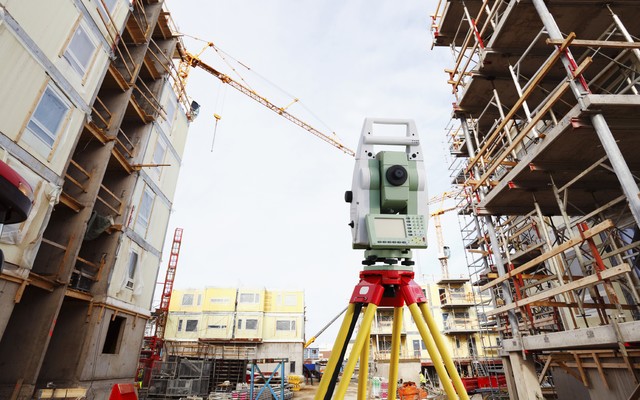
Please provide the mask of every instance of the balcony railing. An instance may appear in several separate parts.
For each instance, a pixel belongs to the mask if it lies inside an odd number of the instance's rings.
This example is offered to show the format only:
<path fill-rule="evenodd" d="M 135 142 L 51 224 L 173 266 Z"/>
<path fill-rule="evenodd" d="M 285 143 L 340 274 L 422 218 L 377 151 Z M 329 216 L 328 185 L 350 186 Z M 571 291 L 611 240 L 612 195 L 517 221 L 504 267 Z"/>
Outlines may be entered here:
<path fill-rule="evenodd" d="M 446 292 L 440 294 L 440 299 L 441 305 L 445 306 L 446 305 L 453 306 L 457 305 L 462 306 L 470 306 L 474 305 L 473 294 L 471 293 L 464 293 Z"/>
<path fill-rule="evenodd" d="M 465 318 L 449 318 L 444 321 L 444 333 L 465 332 L 472 332 L 479 331 L 479 325 L 477 319 Z"/>

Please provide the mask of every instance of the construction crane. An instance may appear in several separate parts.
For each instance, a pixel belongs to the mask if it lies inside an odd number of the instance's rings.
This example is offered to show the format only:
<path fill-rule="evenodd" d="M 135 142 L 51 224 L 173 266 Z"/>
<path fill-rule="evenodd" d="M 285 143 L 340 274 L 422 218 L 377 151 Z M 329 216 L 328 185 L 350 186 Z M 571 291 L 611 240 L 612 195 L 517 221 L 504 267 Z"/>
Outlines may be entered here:
<path fill-rule="evenodd" d="M 318 336 L 320 335 L 329 327 L 346 311 L 348 307 L 346 307 L 331 320 L 319 331 L 306 342 L 304 346 L 305 349 L 309 347 L 310 345 L 314 343 Z"/>
<path fill-rule="evenodd" d="M 199 56 L 202 52 L 201 50 L 198 55 L 191 54 L 179 43 L 177 49 L 182 61 L 180 68 L 181 79 L 186 79 L 188 75 L 188 67 L 198 67 L 218 78 L 222 82 L 227 84 L 290 121 L 308 131 L 319 138 L 351 156 L 355 156 L 354 151 L 348 148 L 332 137 L 323 133 L 312 126 L 289 113 L 286 109 L 288 107 L 279 107 L 257 93 L 253 90 L 237 82 L 227 75 L 219 71 L 201 60 Z M 208 43 L 208 47 L 215 47 L 212 43 Z"/>
<path fill-rule="evenodd" d="M 150 372 L 155 362 L 162 360 L 162 350 L 164 346 L 164 337 L 168 316 L 170 303 L 176 272 L 182 239 L 183 228 L 176 228 L 175 230 L 164 283 L 159 306 L 154 312 L 155 320 L 153 335 L 144 337 L 144 345 L 140 355 L 138 373 L 136 379 L 144 387 L 148 386 L 150 376 Z"/>
<path fill-rule="evenodd" d="M 443 278 L 447 278 L 449 274 L 448 267 L 448 260 L 450 256 L 450 248 L 444 244 L 441 221 L 440 217 L 447 212 L 454 210 L 458 207 L 454 206 L 443 209 L 444 200 L 455 198 L 461 191 L 453 191 L 451 192 L 445 192 L 430 199 L 428 203 L 430 205 L 440 203 L 440 207 L 429 214 L 434 219 L 434 226 L 436 233 L 438 251 L 437 256 L 441 266 Z"/>

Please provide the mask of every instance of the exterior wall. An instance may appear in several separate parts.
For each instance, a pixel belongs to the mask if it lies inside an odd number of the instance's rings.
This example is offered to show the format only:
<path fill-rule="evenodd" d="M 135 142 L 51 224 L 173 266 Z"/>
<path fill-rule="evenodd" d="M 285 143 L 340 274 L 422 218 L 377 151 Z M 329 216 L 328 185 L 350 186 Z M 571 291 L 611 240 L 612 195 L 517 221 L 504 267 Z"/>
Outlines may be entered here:
<path fill-rule="evenodd" d="M 154 30 L 156 23 L 165 23 L 162 1 L 143 0 L 134 2 L 115 0 L 108 15 L 103 12 L 101 0 L 67 0 L 33 3 L 16 0 L 2 0 L 0 4 L 0 97 L 10 100 L 0 110 L 0 157 L 26 179 L 34 189 L 34 205 L 27 221 L 4 229 L 0 240 L 6 261 L 0 280 L 0 287 L 4 287 L 0 303 L 0 398 L 6 398 L 14 392 L 18 399 L 32 398 L 36 388 L 53 381 L 59 388 L 66 385 L 91 387 L 93 399 L 107 398 L 112 383 L 131 380 L 135 373 L 146 319 L 150 316 L 150 308 L 189 122 L 184 107 L 178 103 L 165 73 L 138 75 L 142 69 L 136 67 L 127 88 L 118 87 L 117 63 L 122 61 L 122 46 L 130 47 L 132 60 L 141 66 L 153 40 L 170 56 L 178 39 L 166 29 Z M 137 85 L 151 88 L 148 96 L 160 98 L 164 110 L 172 106 L 175 111 L 168 122 L 151 111 L 142 122 L 131 107 Z M 49 141 L 34 132 L 33 121 L 43 98 L 54 101 L 62 116 Z M 84 240 L 90 219 L 96 212 L 113 217 L 109 231 L 94 239 Z M 154 198 L 148 226 L 135 232 L 140 202 L 145 188 L 153 192 Z M 143 37 L 135 39 L 127 20 L 136 7 L 143 9 L 149 24 Z M 84 48 L 93 48 L 81 61 L 67 51 L 75 40 L 81 40 Z M 116 151 L 124 152 L 120 133 L 132 136 L 130 153 L 117 160 Z M 138 254 L 134 275 L 129 277 L 131 251 Z M 166 150 L 161 160 L 154 152 L 160 139 Z M 155 162 L 171 165 L 157 168 L 144 166 Z M 17 341 L 25 343 L 20 349 L 14 348 Z M 121 164 L 122 170 L 106 167 Z"/>
<path fill-rule="evenodd" d="M 201 339 L 257 343 L 256 358 L 286 358 L 290 360 L 286 373 L 293 369 L 297 375 L 302 373 L 304 334 L 304 291 L 272 291 L 261 288 L 207 288 L 201 289 L 174 290 L 172 297 L 165 335 L 167 340 L 184 340 L 191 341 Z M 187 324 L 198 326 L 195 330 L 186 331 Z M 275 368 L 275 364 L 264 366 Z"/>
<path fill-rule="evenodd" d="M 299 343 L 264 343 L 258 346 L 256 356 L 257 359 L 270 358 L 288 358 L 289 361 L 285 364 L 285 375 L 291 374 L 302 375 L 303 355 L 303 344 Z M 270 372 L 275 368 L 276 364 L 265 364 L 267 368 L 263 368 L 261 363 L 260 368 L 265 372 L 268 367 Z"/>

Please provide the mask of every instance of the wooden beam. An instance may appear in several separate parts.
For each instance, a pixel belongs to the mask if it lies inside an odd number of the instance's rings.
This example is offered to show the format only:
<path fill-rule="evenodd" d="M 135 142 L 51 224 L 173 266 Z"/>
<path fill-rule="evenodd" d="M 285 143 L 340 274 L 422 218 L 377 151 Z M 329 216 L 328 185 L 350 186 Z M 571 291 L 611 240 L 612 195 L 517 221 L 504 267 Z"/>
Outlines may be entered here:
<path fill-rule="evenodd" d="M 517 275 L 532 267 L 537 265 L 550 258 L 583 242 L 587 238 L 592 237 L 614 226 L 613 222 L 610 220 L 606 220 L 582 233 L 583 237 L 577 237 L 569 240 L 553 248 L 541 255 L 500 277 L 480 287 L 480 291 L 483 291 Z"/>
<path fill-rule="evenodd" d="M 475 190 L 485 182 L 501 164 L 500 163 L 519 146 L 529 132 L 537 125 L 546 113 L 550 111 L 555 104 L 562 96 L 570 86 L 569 81 L 565 81 L 560 84 L 551 97 L 546 101 L 544 105 L 518 134 L 513 140 L 509 146 L 503 150 L 501 154 L 493 160 L 489 168 L 482 174 L 477 183 L 473 185 L 473 189 Z"/>
<path fill-rule="evenodd" d="M 626 49 L 640 49 L 640 42 L 613 41 L 593 40 L 573 39 L 570 45 L 576 47 L 601 47 L 605 48 Z M 547 39 L 545 43 L 552 45 L 562 45 L 564 41 L 557 39 Z"/>
<path fill-rule="evenodd" d="M 538 379 L 538 383 L 541 384 L 544 378 L 553 358 L 551 355 L 549 355 L 542 370 Z"/>
<path fill-rule="evenodd" d="M 608 279 L 630 272 L 632 268 L 627 264 L 621 264 L 615 267 L 610 268 L 597 274 L 591 275 L 564 285 L 552 288 L 537 294 L 498 308 L 486 312 L 486 316 L 501 314 L 517 307 L 520 307 L 564 293 L 568 291 L 578 289 L 599 283 L 604 279 Z"/>
<path fill-rule="evenodd" d="M 515 115 L 520 108 L 538 86 L 538 85 L 555 64 L 562 56 L 562 50 L 556 50 L 553 54 L 542 67 L 539 72 L 529 83 L 526 89 L 516 102 L 509 112 L 496 128 L 489 136 L 486 142 L 477 153 L 475 157 L 469 160 L 469 164 L 467 168 L 467 172 L 471 171 L 473 167 L 480 159 L 497 138 L 498 134 L 504 129 L 507 124 Z M 575 33 L 571 33 L 564 41 L 568 46 L 575 37 Z"/>
<path fill-rule="evenodd" d="M 559 361 L 556 361 L 556 364 L 566 372 L 570 375 L 574 377 L 576 380 L 581 381 L 580 377 L 563 362 Z"/>
<path fill-rule="evenodd" d="M 573 355 L 579 372 L 584 386 L 588 388 L 589 388 L 589 383 L 588 378 L 586 374 L 582 365 L 580 357 L 576 354 L 574 353 Z"/>
<path fill-rule="evenodd" d="M 610 388 L 602 367 L 598 354 L 594 352 L 593 351 L 592 356 L 596 364 L 597 369 L 601 379 L 606 389 Z"/>

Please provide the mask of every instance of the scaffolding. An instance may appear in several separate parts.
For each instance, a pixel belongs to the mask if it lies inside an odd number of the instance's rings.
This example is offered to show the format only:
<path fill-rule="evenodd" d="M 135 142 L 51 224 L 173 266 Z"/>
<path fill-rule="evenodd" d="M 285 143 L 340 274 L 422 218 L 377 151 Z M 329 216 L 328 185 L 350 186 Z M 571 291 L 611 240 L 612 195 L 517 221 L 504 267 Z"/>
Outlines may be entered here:
<path fill-rule="evenodd" d="M 636 23 L 640 10 L 635 1 L 454 0 L 441 0 L 432 18 L 433 45 L 450 47 L 455 65 L 446 70 L 455 100 L 452 119 L 445 132 L 452 159 L 452 184 L 462 189 L 458 198 L 460 225 L 471 281 L 483 294 L 490 294 L 496 307 L 482 312 L 501 334 L 501 351 L 512 398 L 526 399 L 580 393 L 586 398 L 626 398 L 639 388 L 637 343 L 640 339 L 638 277 L 640 234 L 640 165 L 637 161 L 640 96 L 640 26 Z M 611 385 L 612 378 L 623 384 Z"/>

